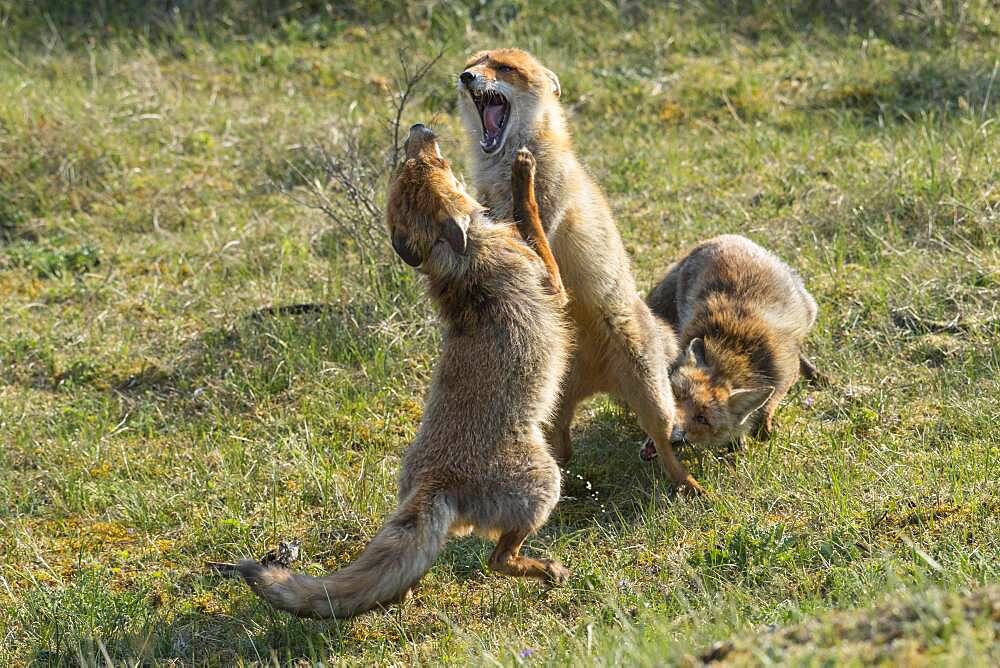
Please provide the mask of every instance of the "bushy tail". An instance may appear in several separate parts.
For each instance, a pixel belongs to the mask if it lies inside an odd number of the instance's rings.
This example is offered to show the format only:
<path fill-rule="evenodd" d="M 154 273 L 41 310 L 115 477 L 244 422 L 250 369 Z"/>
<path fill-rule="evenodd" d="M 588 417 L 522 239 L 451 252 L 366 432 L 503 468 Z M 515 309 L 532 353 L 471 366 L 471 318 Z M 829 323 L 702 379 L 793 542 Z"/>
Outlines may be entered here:
<path fill-rule="evenodd" d="M 251 560 L 243 560 L 237 567 L 241 575 L 254 591 L 276 608 L 304 617 L 351 617 L 381 605 L 400 601 L 428 570 L 446 542 L 455 513 L 452 503 L 444 496 L 423 494 L 419 489 L 397 509 L 356 560 L 344 568 L 319 578 L 293 572 L 282 567 L 266 566 Z"/>

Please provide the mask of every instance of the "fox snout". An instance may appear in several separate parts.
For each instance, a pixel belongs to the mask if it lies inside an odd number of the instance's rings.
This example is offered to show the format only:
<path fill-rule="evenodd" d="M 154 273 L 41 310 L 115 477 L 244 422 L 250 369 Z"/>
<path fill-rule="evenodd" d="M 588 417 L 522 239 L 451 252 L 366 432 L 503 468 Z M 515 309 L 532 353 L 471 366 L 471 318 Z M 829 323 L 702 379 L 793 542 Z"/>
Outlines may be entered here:
<path fill-rule="evenodd" d="M 430 149 L 435 155 L 439 155 L 436 142 L 437 136 L 435 132 L 428 127 L 420 123 L 411 126 L 407 139 L 404 144 L 404 151 L 407 159 L 417 158 L 426 149 Z"/>
<path fill-rule="evenodd" d="M 686 433 L 682 427 L 678 424 L 674 424 L 672 430 L 671 437 L 671 441 L 672 445 L 676 445 L 683 444 L 686 440 Z"/>
<path fill-rule="evenodd" d="M 480 72 L 474 72 L 471 70 L 466 70 L 458 75 L 458 79 L 459 89 L 464 88 L 471 93 L 477 93 L 489 87 L 492 80 L 488 78 Z"/>
<path fill-rule="evenodd" d="M 479 72 L 474 71 L 470 69 L 462 72 L 459 76 L 459 90 L 465 89 L 468 92 L 474 95 L 486 93 L 488 91 L 496 90 L 497 80 Z"/>

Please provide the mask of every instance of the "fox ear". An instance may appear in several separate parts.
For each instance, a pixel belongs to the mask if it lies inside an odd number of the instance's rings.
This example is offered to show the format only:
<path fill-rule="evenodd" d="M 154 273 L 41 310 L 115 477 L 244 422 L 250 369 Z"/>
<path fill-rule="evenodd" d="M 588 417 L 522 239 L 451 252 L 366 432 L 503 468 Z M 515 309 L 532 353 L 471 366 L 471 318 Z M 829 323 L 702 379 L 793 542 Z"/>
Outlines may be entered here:
<path fill-rule="evenodd" d="M 409 265 L 413 267 L 416 267 L 423 263 L 423 258 L 421 257 L 410 248 L 407 238 L 403 233 L 393 229 L 391 236 L 391 240 L 393 248 L 398 255 Z"/>
<path fill-rule="evenodd" d="M 449 218 L 444 223 L 441 237 L 446 240 L 454 252 L 460 255 L 465 255 L 467 250 L 467 230 L 470 222 L 470 218 L 466 216 L 460 216 L 457 218 Z"/>
<path fill-rule="evenodd" d="M 547 68 L 543 68 L 543 70 L 548 79 L 549 79 L 552 86 L 552 92 L 558 99 L 561 95 L 561 87 L 559 79 L 557 75 L 553 72 Z"/>
<path fill-rule="evenodd" d="M 707 356 L 702 338 L 694 338 L 689 343 L 686 354 L 687 356 L 687 364 L 694 366 L 707 366 Z"/>
<path fill-rule="evenodd" d="M 737 424 L 743 424 L 749 417 L 753 413 L 764 405 L 771 397 L 775 389 L 772 385 L 767 387 L 752 389 L 736 389 L 731 392 L 728 403 L 729 410 L 738 417 Z"/>

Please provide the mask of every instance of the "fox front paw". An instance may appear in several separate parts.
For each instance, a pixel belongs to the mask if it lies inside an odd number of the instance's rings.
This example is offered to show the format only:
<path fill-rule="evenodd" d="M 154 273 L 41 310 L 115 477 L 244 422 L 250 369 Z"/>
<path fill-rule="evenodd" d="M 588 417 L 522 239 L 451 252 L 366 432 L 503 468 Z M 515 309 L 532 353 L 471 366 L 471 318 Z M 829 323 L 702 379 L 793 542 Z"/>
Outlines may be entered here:
<path fill-rule="evenodd" d="M 688 497 L 695 497 L 707 495 L 705 488 L 692 477 L 688 476 L 686 480 L 678 485 L 678 492 L 682 495 Z"/>
<path fill-rule="evenodd" d="M 536 167 L 536 161 L 531 151 L 525 147 L 521 147 L 514 156 L 513 167 L 514 172 L 518 177 L 530 179 L 534 178 Z"/>
<path fill-rule="evenodd" d="M 658 454 L 655 447 L 655 443 L 652 438 L 647 438 L 643 443 L 639 451 L 639 457 L 641 461 L 647 462 L 655 460 L 657 458 Z"/>

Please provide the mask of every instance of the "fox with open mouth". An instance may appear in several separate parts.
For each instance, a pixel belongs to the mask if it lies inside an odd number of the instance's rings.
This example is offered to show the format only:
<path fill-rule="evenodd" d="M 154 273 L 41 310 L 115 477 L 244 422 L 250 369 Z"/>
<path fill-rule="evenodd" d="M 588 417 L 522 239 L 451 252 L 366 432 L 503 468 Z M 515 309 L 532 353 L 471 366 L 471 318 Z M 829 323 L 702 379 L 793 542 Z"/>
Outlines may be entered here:
<path fill-rule="evenodd" d="M 667 370 L 677 351 L 674 332 L 666 321 L 656 318 L 637 293 L 630 262 L 610 208 L 600 188 L 575 155 L 561 102 L 562 90 L 558 77 L 529 53 L 511 47 L 473 53 L 457 77 L 458 105 L 469 141 L 473 183 L 479 200 L 499 219 L 512 219 L 515 199 L 511 185 L 511 164 L 519 148 L 528 147 L 537 162 L 534 185 L 540 220 L 565 287 L 577 345 L 564 380 L 555 417 L 545 437 L 559 462 L 567 462 L 572 454 L 570 427 L 578 404 L 595 393 L 609 393 L 633 409 L 643 430 L 654 440 L 659 459 L 674 483 L 686 494 L 700 494 L 704 489 L 673 453 L 670 438 L 674 421 L 674 408 Z"/>
<path fill-rule="evenodd" d="M 472 136 L 485 154 L 495 154 L 508 144 L 516 149 L 526 144 L 531 137 L 523 131 L 537 125 L 535 116 L 545 113 L 547 106 L 544 102 L 547 95 L 559 96 L 561 92 L 558 77 L 527 54 L 508 49 L 503 63 L 490 58 L 489 52 L 481 52 L 472 56 L 466 69 L 460 76 L 460 90 L 468 91 L 468 95 L 460 95 L 461 105 L 467 128 L 481 127 L 481 137 Z M 521 135 L 508 138 L 508 134 Z"/>

